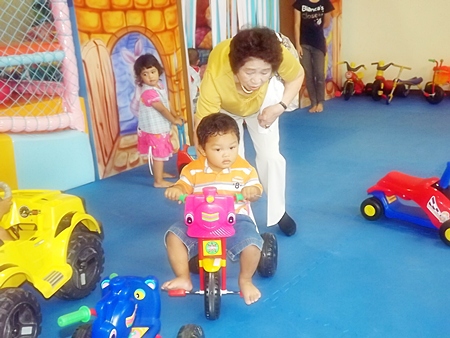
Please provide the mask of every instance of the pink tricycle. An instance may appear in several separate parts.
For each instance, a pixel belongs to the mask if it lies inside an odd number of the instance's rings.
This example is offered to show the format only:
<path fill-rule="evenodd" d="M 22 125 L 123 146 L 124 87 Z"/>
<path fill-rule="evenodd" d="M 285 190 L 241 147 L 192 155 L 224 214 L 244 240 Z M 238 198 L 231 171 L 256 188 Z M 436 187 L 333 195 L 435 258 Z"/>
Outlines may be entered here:
<path fill-rule="evenodd" d="M 183 195 L 181 199 L 185 201 L 185 215 L 184 220 L 188 228 L 187 232 L 188 236 L 198 238 L 198 258 L 194 257 L 196 265 L 190 264 L 191 272 L 199 272 L 200 287 L 198 291 L 168 290 L 169 296 L 184 296 L 188 294 L 199 294 L 204 295 L 204 303 L 205 315 L 207 319 L 214 320 L 218 318 L 220 314 L 221 296 L 227 294 L 240 294 L 240 292 L 228 290 L 226 282 L 226 238 L 233 236 L 235 232 L 234 225 L 236 221 L 235 206 L 235 200 L 242 200 L 242 195 L 233 196 L 217 194 L 217 189 L 213 187 L 205 187 L 202 194 Z M 265 277 L 271 276 L 276 272 L 278 251 L 275 234 L 265 233 L 261 235 L 264 242 L 258 269 L 259 274 Z"/>

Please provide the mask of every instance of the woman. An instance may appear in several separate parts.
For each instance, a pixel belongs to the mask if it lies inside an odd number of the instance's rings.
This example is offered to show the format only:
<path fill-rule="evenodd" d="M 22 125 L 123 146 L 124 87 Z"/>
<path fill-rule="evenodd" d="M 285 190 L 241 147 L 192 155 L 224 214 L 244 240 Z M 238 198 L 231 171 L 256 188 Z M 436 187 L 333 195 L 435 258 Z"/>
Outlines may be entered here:
<path fill-rule="evenodd" d="M 279 141 L 278 118 L 285 110 L 287 106 L 299 92 L 304 76 L 303 68 L 295 58 L 281 43 L 275 32 L 268 28 L 260 27 L 242 30 L 232 38 L 219 43 L 212 51 L 209 57 L 207 67 L 200 88 L 200 94 L 197 104 L 197 111 L 195 115 L 195 128 L 203 117 L 220 111 L 231 115 L 238 123 L 241 135 L 243 135 L 243 122 L 245 122 L 256 152 L 256 165 L 260 178 L 268 197 L 267 226 L 278 224 L 281 230 L 289 237 L 297 231 L 295 221 L 286 213 L 285 204 L 286 162 L 279 150 Z M 242 139 L 239 146 L 239 154 L 244 158 L 244 143 Z M 283 81 L 284 85 L 275 77 L 276 72 Z"/>
<path fill-rule="evenodd" d="M 331 12 L 334 8 L 329 0 L 296 0 L 293 6 L 295 8 L 294 15 L 294 27 L 295 45 L 306 74 L 306 85 L 311 102 L 310 113 L 318 113 L 323 111 L 323 105 L 325 93 L 325 72 L 324 68 L 325 64 L 326 44 L 323 29 L 328 27 L 331 22 Z"/>

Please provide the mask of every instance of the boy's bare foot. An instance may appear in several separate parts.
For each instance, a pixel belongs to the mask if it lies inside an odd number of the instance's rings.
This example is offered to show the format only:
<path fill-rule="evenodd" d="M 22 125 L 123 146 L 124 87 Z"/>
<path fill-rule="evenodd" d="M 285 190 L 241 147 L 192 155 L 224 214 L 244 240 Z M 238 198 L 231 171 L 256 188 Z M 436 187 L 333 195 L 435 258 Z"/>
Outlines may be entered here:
<path fill-rule="evenodd" d="M 181 290 L 191 291 L 193 287 L 192 282 L 189 278 L 177 277 L 173 279 L 166 282 L 162 284 L 161 288 L 164 290 L 176 290 L 183 289 Z"/>
<path fill-rule="evenodd" d="M 159 182 L 154 182 L 154 187 L 157 188 L 167 188 L 174 185 L 174 184 L 175 183 L 171 182 L 165 180 L 163 180 Z"/>
<path fill-rule="evenodd" d="M 324 108 L 323 109 L 323 105 L 324 104 L 320 103 L 316 106 L 316 112 L 322 112 Z"/>
<path fill-rule="evenodd" d="M 317 105 L 313 105 L 315 106 L 312 106 L 309 110 L 310 113 L 314 113 L 317 112 Z"/>
<path fill-rule="evenodd" d="M 239 283 L 240 291 L 244 300 L 247 305 L 250 305 L 258 301 L 261 297 L 261 293 L 252 282 L 251 280 L 240 280 Z"/>
<path fill-rule="evenodd" d="M 176 176 L 172 174 L 164 172 L 163 174 L 163 178 L 176 178 Z"/>

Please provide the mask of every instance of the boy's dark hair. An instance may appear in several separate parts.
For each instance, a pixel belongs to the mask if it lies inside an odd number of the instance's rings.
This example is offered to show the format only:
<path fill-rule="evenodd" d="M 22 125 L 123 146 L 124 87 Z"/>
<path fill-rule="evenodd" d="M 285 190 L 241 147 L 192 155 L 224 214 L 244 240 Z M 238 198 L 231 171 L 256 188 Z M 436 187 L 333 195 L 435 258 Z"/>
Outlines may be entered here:
<path fill-rule="evenodd" d="M 198 144 L 203 148 L 204 148 L 209 138 L 213 136 L 222 135 L 229 133 L 234 133 L 237 137 L 239 143 L 240 137 L 239 128 L 235 120 L 231 116 L 221 113 L 213 113 L 203 118 L 200 122 L 197 128 L 197 132 Z"/>
<path fill-rule="evenodd" d="M 240 68 L 247 62 L 249 58 L 255 58 L 260 59 L 272 65 L 272 72 L 277 72 L 283 59 L 281 43 L 276 34 L 273 30 L 266 27 L 256 27 L 240 30 L 232 39 L 230 45 L 229 60 L 231 68 L 234 74 L 237 74 Z"/>
<path fill-rule="evenodd" d="M 194 48 L 188 48 L 188 53 L 189 65 L 193 66 L 197 66 L 197 65 L 199 61 L 199 52 Z"/>
<path fill-rule="evenodd" d="M 154 55 L 150 54 L 146 54 L 139 56 L 136 60 L 134 64 L 134 73 L 136 80 L 137 85 L 142 85 L 142 81 L 140 75 L 143 70 L 154 67 L 156 68 L 160 76 L 164 73 L 164 69 Z"/>

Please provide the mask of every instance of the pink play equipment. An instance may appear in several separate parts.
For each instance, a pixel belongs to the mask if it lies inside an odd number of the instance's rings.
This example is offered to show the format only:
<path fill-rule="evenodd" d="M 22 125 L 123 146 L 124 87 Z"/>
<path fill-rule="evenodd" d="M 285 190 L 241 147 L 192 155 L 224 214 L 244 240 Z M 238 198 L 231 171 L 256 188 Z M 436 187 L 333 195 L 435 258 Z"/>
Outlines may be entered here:
<path fill-rule="evenodd" d="M 11 0 L 5 0 L 5 5 L 9 10 L 0 12 L 0 20 L 2 24 L 2 29 L 0 47 L 0 132 L 35 132 L 59 130 L 68 128 L 85 131 L 85 121 L 79 98 L 78 73 L 74 44 L 72 38 L 72 32 L 69 9 L 66 1 L 50 0 L 48 4 L 41 1 L 27 2 Z M 7 13 L 16 13 L 15 17 Z"/>

